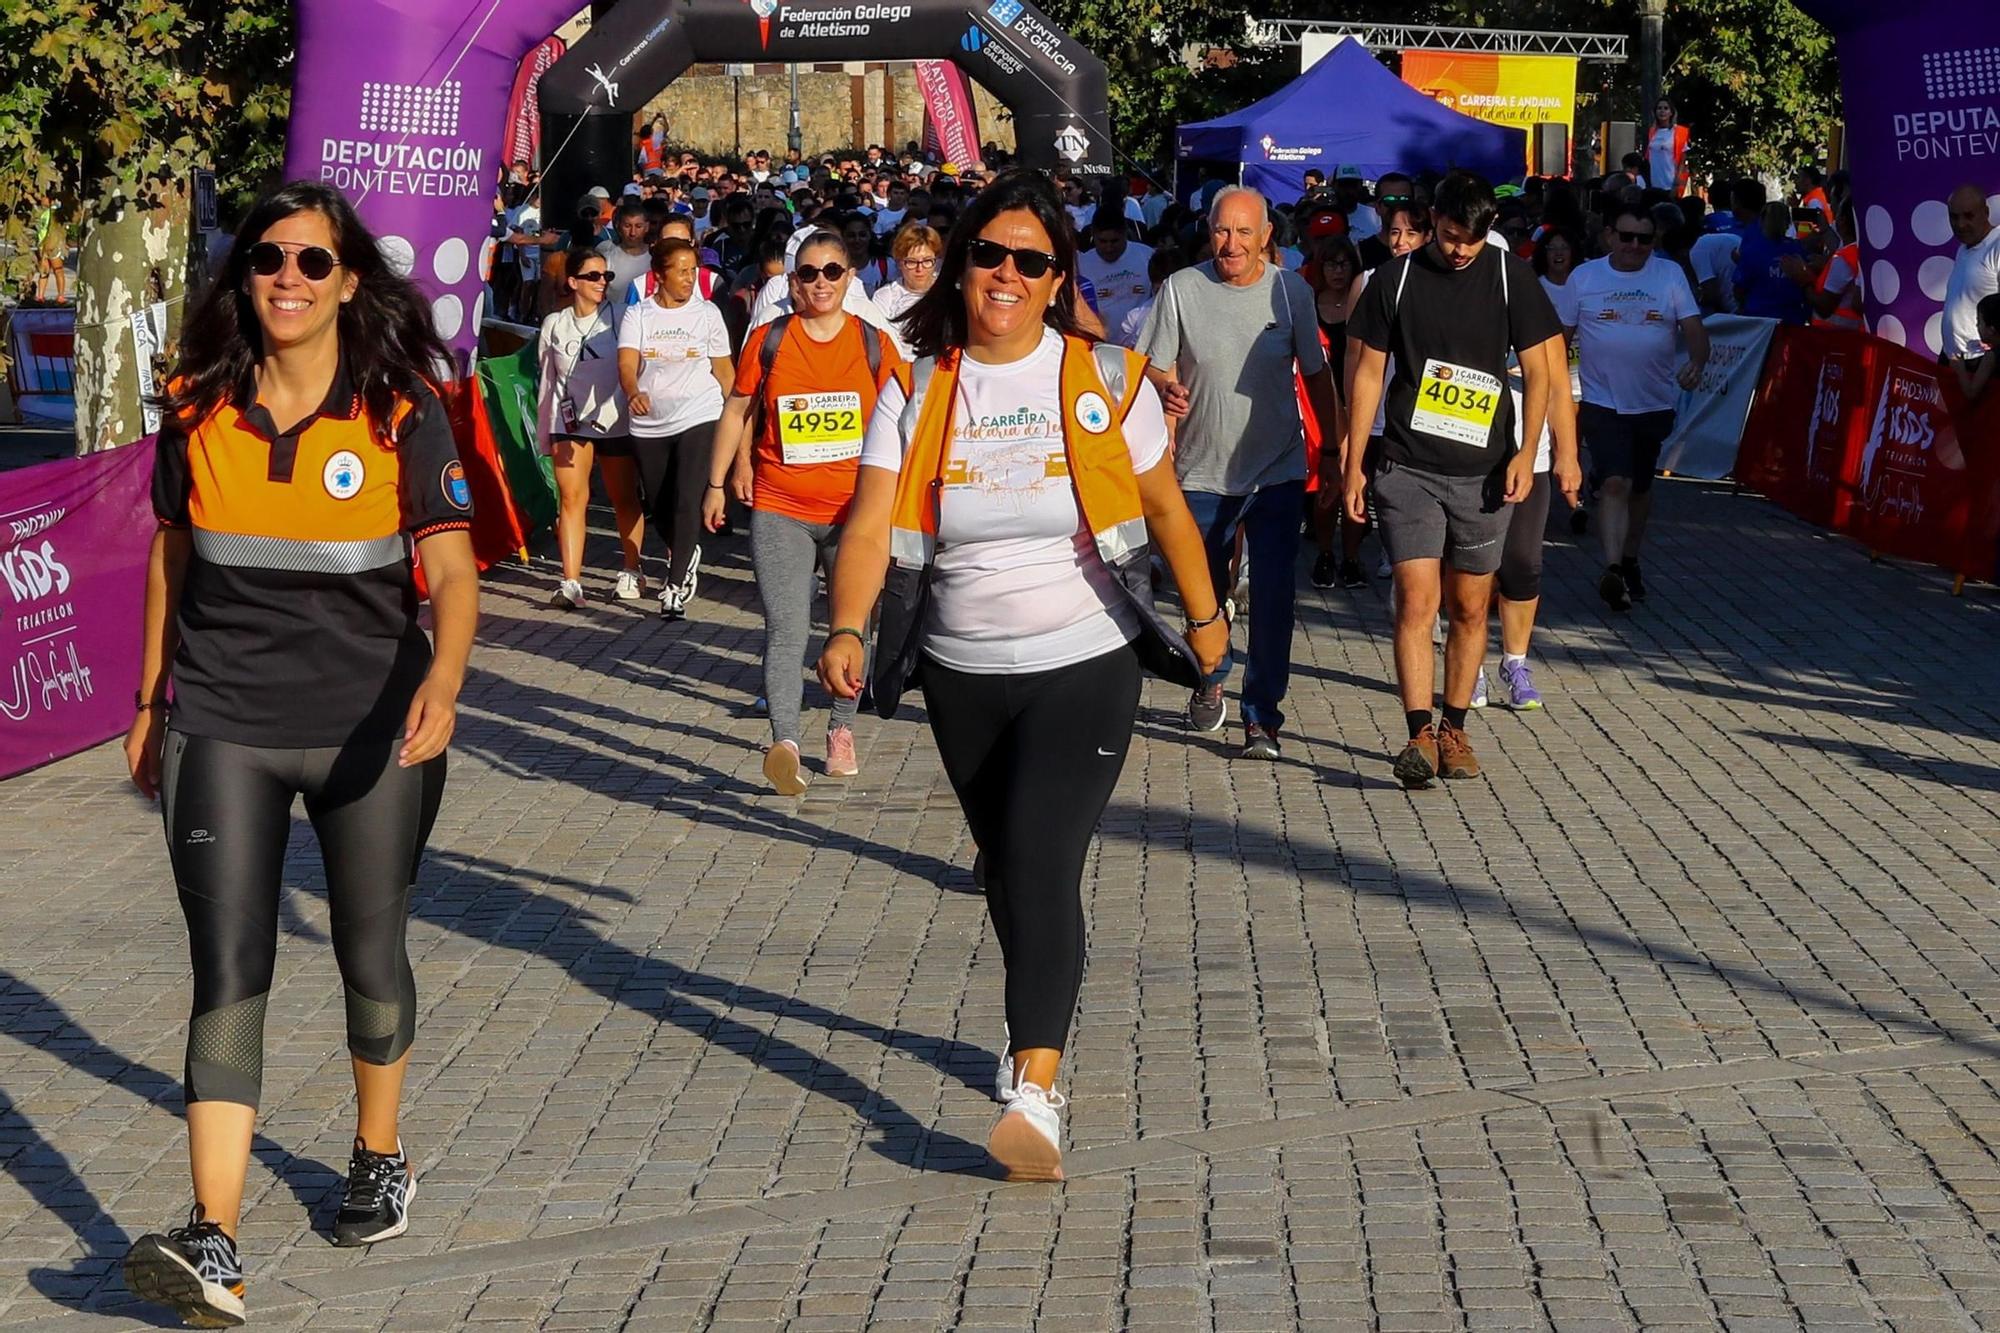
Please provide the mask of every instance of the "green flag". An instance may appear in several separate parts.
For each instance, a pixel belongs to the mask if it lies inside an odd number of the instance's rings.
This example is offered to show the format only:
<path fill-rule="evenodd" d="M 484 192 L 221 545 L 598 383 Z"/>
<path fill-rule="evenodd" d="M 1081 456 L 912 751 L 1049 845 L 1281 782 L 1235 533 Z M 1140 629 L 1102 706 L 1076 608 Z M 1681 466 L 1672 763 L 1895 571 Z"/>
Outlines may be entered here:
<path fill-rule="evenodd" d="M 479 359 L 478 373 L 497 447 L 517 507 L 531 535 L 554 526 L 559 506 L 551 461 L 539 451 L 537 437 L 538 368 L 538 341 L 532 338 L 515 353 Z"/>

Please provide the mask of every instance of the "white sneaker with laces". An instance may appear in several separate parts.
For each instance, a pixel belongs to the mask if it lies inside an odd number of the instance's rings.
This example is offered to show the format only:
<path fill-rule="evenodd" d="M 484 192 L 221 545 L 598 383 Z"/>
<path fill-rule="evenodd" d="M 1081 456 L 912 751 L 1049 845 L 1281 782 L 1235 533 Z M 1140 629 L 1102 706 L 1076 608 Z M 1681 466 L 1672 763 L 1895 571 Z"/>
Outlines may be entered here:
<path fill-rule="evenodd" d="M 1032 1082 L 1020 1082 L 1012 1089 L 1005 1108 L 989 1137 L 989 1155 L 1006 1170 L 1009 1182 L 1035 1181 L 1048 1182 L 1064 1180 L 1061 1165 L 1061 1111 L 1068 1102 L 1062 1094 L 1043 1089 Z"/>
<path fill-rule="evenodd" d="M 1469 707 L 1476 709 L 1486 708 L 1490 701 L 1488 679 L 1482 666 L 1475 681 L 1475 687 L 1470 702 Z"/>
<path fill-rule="evenodd" d="M 638 572 L 631 570 L 622 570 L 615 583 L 614 594 L 619 601 L 635 601 L 644 596 L 645 584 L 643 577 Z"/>
<path fill-rule="evenodd" d="M 995 1078 L 995 1100 L 1004 1105 L 1011 1101 L 1014 1089 L 1014 1062 L 1011 1050 L 1011 1033 L 1003 1022 L 1003 1041 Z"/>
<path fill-rule="evenodd" d="M 569 609 L 581 609 L 585 603 L 585 592 L 579 580 L 560 580 L 556 594 L 556 601 Z"/>

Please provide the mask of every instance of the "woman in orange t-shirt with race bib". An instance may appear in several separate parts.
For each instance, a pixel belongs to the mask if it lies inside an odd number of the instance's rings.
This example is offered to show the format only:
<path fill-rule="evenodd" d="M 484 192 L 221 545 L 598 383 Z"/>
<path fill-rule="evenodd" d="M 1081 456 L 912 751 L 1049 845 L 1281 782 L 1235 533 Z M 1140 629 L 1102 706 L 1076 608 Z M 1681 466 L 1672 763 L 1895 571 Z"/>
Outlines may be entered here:
<path fill-rule="evenodd" d="M 808 782 L 801 761 L 802 664 L 810 631 L 815 569 L 830 571 L 857 481 L 862 441 L 882 377 L 901 362 L 892 341 L 842 308 L 846 290 L 855 277 L 838 234 L 816 231 L 800 248 L 790 282 L 793 313 L 751 330 L 744 343 L 732 391 L 717 429 L 703 517 L 711 532 L 723 523 L 726 493 L 750 505 L 753 564 L 767 623 L 763 665 L 773 738 L 762 769 L 775 790 L 784 795 L 802 794 Z M 825 773 L 846 778 L 859 772 L 852 727 L 858 701 L 835 698 L 827 732 Z"/>

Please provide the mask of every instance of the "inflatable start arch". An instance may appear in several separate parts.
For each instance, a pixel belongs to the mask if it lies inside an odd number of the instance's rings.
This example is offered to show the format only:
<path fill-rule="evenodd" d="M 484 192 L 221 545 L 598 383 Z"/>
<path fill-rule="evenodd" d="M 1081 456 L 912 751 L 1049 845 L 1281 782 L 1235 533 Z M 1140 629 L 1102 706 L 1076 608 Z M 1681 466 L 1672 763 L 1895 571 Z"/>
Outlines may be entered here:
<path fill-rule="evenodd" d="M 545 152 L 568 141 L 549 175 L 544 197 L 556 205 L 578 198 L 591 185 L 628 176 L 632 147 L 632 116 L 694 63 L 831 62 L 951 59 L 1012 111 L 1020 159 L 1027 165 L 1102 176 L 1112 171 L 1105 67 L 1028 0 L 786 0 L 624 0 L 543 77 L 540 87 Z"/>
<path fill-rule="evenodd" d="M 298 53 L 285 167 L 287 178 L 321 180 L 345 191 L 390 252 L 431 298 L 438 332 L 464 357 L 475 347 L 484 311 L 483 253 L 490 228 L 508 100 L 519 60 L 577 10 L 578 0 L 297 0 Z M 1012 109 L 1024 162 L 1102 176 L 1111 170 L 1105 68 L 1027 0 L 977 0 L 973 9 L 948 0 L 626 0 L 543 77 L 544 153 L 554 155 L 544 188 L 545 215 L 558 220 L 591 184 L 614 185 L 630 176 L 633 114 L 693 62 L 952 59 Z"/>

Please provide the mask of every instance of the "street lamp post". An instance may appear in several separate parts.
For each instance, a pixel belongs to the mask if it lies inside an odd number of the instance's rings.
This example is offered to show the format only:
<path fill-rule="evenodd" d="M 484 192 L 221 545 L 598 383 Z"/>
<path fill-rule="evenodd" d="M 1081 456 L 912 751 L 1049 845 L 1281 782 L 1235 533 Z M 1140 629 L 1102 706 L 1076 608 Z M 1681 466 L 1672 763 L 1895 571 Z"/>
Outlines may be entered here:
<path fill-rule="evenodd" d="M 802 153 L 803 148 L 797 64 L 794 62 L 789 65 L 790 79 L 790 103 L 787 145 L 790 150 Z"/>
<path fill-rule="evenodd" d="M 1638 121 L 1648 136 L 1653 122 L 1653 109 L 1662 93 L 1663 63 L 1663 28 L 1666 0 L 1641 0 L 1641 64 L 1642 98 Z"/>

